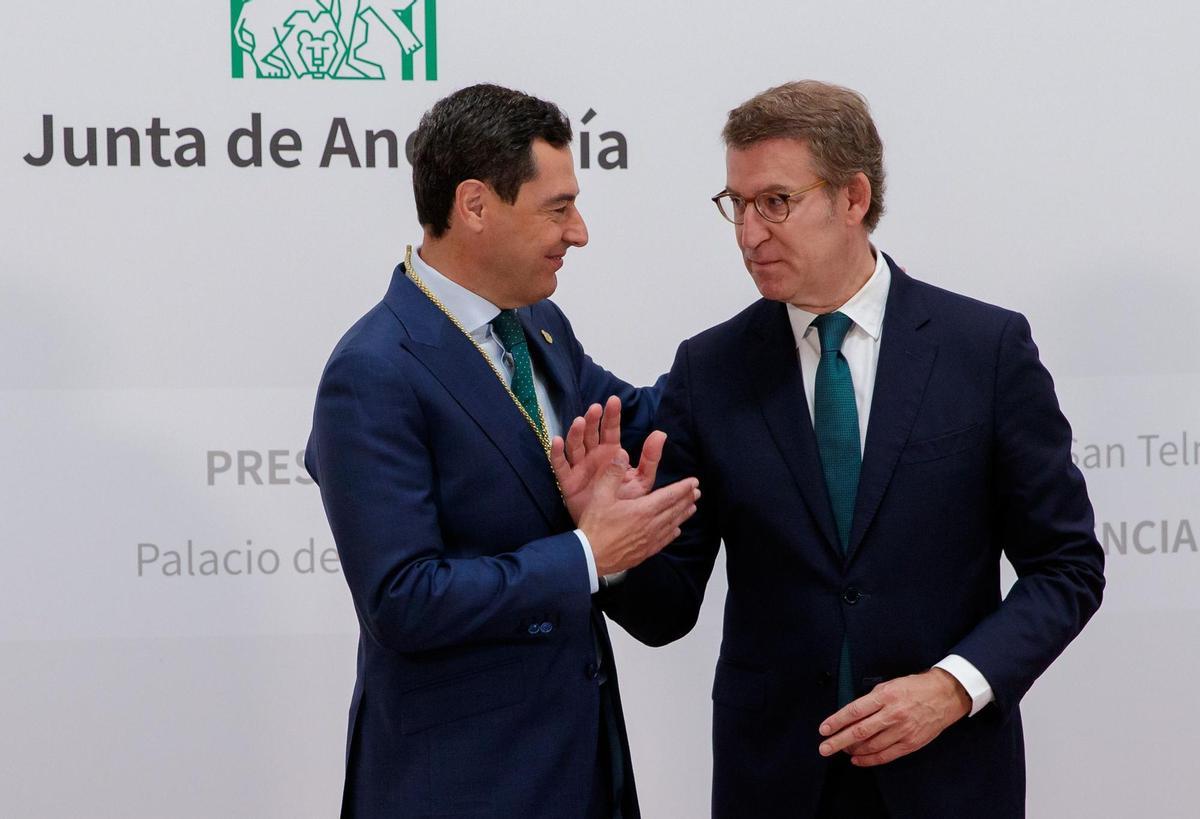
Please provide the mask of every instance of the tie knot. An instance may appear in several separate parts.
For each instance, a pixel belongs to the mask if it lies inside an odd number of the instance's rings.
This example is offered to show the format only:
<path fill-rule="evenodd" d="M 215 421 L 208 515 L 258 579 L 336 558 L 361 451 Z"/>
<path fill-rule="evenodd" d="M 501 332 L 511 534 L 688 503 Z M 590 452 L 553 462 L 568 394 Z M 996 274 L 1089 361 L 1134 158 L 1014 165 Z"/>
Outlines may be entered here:
<path fill-rule="evenodd" d="M 853 323 L 849 317 L 839 311 L 831 313 L 819 315 L 812 321 L 812 325 L 816 326 L 819 334 L 821 349 L 822 353 L 839 352 L 844 339 Z"/>
<path fill-rule="evenodd" d="M 517 346 L 527 346 L 523 330 L 514 309 L 503 310 L 492 320 L 491 324 L 507 352 L 512 352 Z"/>

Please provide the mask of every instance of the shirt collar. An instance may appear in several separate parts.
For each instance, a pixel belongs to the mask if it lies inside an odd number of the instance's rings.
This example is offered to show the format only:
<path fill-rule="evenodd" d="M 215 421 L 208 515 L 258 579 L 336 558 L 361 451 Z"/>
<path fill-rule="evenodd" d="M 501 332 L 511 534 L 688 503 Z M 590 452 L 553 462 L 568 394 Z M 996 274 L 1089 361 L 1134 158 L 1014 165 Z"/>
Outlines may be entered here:
<path fill-rule="evenodd" d="M 453 316 L 473 335 L 487 332 L 491 321 L 501 312 L 499 308 L 481 296 L 453 281 L 433 268 L 420 257 L 419 250 L 411 256 L 413 269 L 430 290 Z"/>
<path fill-rule="evenodd" d="M 884 313 L 891 280 L 890 269 L 882 252 L 872 247 L 876 260 L 875 269 L 868 280 L 857 293 L 837 310 L 842 313 L 871 337 L 873 341 L 878 341 L 881 333 Z M 788 304 L 787 309 L 789 318 L 797 344 L 805 337 L 816 314 Z"/>

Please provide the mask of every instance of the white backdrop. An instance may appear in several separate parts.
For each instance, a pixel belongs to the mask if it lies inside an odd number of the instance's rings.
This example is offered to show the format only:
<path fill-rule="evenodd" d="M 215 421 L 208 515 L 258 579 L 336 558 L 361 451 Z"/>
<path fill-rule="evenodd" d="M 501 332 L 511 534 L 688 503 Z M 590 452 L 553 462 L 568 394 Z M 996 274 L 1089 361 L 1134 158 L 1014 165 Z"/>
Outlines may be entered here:
<path fill-rule="evenodd" d="M 846 84 L 868 96 L 886 145 L 889 210 L 874 238 L 916 277 L 1026 312 L 1073 425 L 1109 557 L 1107 601 L 1094 622 L 1026 698 L 1030 817 L 1193 816 L 1200 794 L 1196 765 L 1200 555 L 1200 369 L 1196 361 L 1200 291 L 1195 258 L 1200 12 L 1181 0 L 1139 10 L 1125 3 L 811 3 L 444 1 L 417 0 L 411 21 L 425 43 L 405 81 L 397 47 L 369 28 L 387 80 L 258 79 L 247 56 L 242 80 L 231 77 L 231 16 L 227 3 L 9 3 L 0 90 L 0 510 L 0 814 L 25 817 L 327 817 L 337 811 L 356 627 L 317 494 L 299 466 L 318 375 L 338 335 L 381 296 L 406 243 L 418 237 L 406 165 L 352 168 L 343 154 L 320 166 L 331 122 L 344 118 L 362 156 L 367 129 L 408 134 L 433 100 L 474 81 L 499 81 L 559 102 L 591 142 L 590 167 L 579 171 L 592 244 L 569 255 L 557 296 L 593 356 L 630 380 L 646 383 L 667 367 L 679 340 L 737 312 L 756 296 L 726 226 L 708 201 L 725 179 L 719 133 L 725 111 L 766 86 L 805 76 Z M 651 651 L 618 634 L 617 650 L 643 807 L 648 817 L 704 817 L 708 807 L 710 695 L 725 580 L 718 570 L 698 629 L 678 645 Z M 265 135 L 291 128 L 302 142 L 296 167 L 235 167 L 225 140 L 257 112 Z M 63 159 L 65 126 L 82 152 L 87 127 L 97 128 L 97 165 L 71 166 Z M 140 165 L 131 165 L 126 136 L 109 166 L 105 128 L 140 131 Z M 618 140 L 627 141 L 627 168 L 600 168 L 599 152 Z M 261 13 L 315 7 L 312 0 L 253 0 Z M 205 163 L 181 167 L 175 152 L 196 142 L 203 134 Z M 166 129 L 158 167 L 146 131 L 157 117 Z M 53 116 L 55 155 L 41 166 L 42 126 Z"/>

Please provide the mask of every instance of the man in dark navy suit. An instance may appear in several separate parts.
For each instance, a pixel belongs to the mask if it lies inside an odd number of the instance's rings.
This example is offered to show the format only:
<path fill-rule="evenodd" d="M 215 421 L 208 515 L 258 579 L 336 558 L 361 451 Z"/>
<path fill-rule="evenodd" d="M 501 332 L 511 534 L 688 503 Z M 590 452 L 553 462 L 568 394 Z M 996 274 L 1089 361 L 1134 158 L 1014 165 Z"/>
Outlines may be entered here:
<path fill-rule="evenodd" d="M 659 481 L 695 474 L 706 491 L 681 538 L 604 592 L 605 612 L 644 642 L 662 645 L 692 629 L 720 542 L 725 542 L 729 588 L 714 687 L 714 816 L 951 819 L 1023 816 L 1025 783 L 1019 700 L 1086 623 L 1101 601 L 1103 560 L 1083 479 L 1070 460 L 1071 433 L 1023 316 L 918 282 L 869 242 L 883 209 L 882 145 L 863 99 L 852 90 L 801 81 L 768 90 L 731 111 L 723 133 L 727 148 L 727 187 L 713 199 L 729 223 L 761 298 L 737 316 L 681 344 L 655 424 L 669 435 Z M 1000 589 L 1001 555 L 1011 562 L 1019 578 L 1003 600 Z"/>
<path fill-rule="evenodd" d="M 647 437 L 659 392 L 635 389 L 590 361 L 560 310 L 549 301 L 566 251 L 587 242 L 570 148 L 571 126 L 558 107 L 516 91 L 481 84 L 440 100 L 421 120 L 414 146 L 414 190 L 424 243 L 397 268 L 384 300 L 358 321 L 337 344 L 321 379 L 305 465 L 318 483 L 361 627 L 357 679 L 350 708 L 343 817 L 635 817 L 639 814 L 608 635 L 593 597 L 604 577 L 630 568 L 668 543 L 695 508 L 696 480 L 684 479 L 650 493 L 663 443 L 661 432 Z M 629 467 L 627 454 L 642 450 L 639 469 Z"/>

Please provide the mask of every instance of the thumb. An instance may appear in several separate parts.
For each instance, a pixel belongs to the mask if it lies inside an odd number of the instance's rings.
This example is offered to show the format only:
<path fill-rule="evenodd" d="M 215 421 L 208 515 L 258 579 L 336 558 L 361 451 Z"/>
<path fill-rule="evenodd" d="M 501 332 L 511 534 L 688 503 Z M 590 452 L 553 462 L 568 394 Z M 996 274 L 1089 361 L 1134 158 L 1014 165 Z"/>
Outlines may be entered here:
<path fill-rule="evenodd" d="M 667 439 L 666 433 L 656 430 L 645 439 L 637 472 L 647 488 L 652 487 L 655 481 L 659 464 L 662 458 L 664 446 Z"/>

